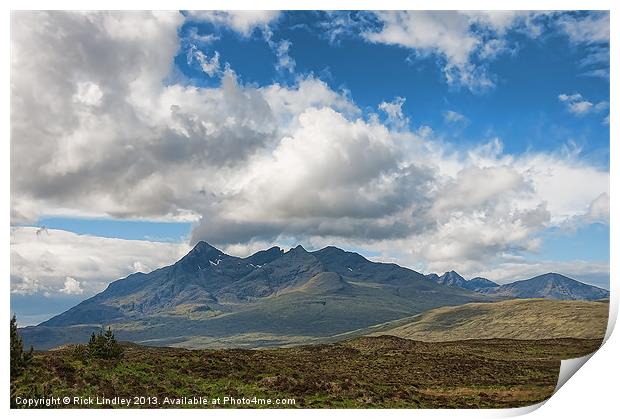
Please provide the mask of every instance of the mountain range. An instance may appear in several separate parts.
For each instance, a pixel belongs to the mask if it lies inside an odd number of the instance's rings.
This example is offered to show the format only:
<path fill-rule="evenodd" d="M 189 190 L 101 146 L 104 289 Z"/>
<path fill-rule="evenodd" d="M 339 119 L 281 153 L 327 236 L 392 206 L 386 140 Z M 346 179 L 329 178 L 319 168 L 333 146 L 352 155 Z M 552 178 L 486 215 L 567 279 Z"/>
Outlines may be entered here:
<path fill-rule="evenodd" d="M 353 331 L 419 314 L 435 308 L 477 302 L 490 302 L 516 298 L 550 298 L 560 300 L 596 300 L 608 298 L 608 291 L 553 273 L 501 286 L 485 278 L 465 279 L 453 270 L 440 276 L 435 274 L 425 275 L 395 264 L 373 262 L 356 253 L 330 246 L 310 253 L 300 245 L 287 251 L 274 247 L 243 258 L 228 255 L 205 242 L 199 242 L 189 253 L 174 264 L 146 273 L 135 273 L 113 282 L 102 292 L 37 326 L 26 327 L 21 330 L 24 341 L 38 349 L 46 349 L 63 344 L 86 341 L 92 331 L 110 325 L 120 339 L 159 346 L 206 347 L 231 346 L 279 346 L 336 339 Z"/>
<path fill-rule="evenodd" d="M 453 270 L 452 271 L 446 272 L 440 276 L 434 273 L 428 274 L 425 276 L 429 279 L 443 285 L 460 287 L 466 289 L 474 291 L 479 291 L 499 287 L 499 284 L 482 277 L 477 277 L 467 280 Z"/>

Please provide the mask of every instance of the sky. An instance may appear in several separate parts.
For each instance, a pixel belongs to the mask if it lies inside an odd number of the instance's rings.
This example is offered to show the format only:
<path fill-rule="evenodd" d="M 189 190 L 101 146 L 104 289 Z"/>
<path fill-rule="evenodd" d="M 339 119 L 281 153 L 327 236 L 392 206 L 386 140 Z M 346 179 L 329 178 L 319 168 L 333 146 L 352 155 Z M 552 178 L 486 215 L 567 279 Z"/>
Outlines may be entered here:
<path fill-rule="evenodd" d="M 363 254 L 373 260 L 394 262 L 425 273 L 455 270 L 467 278 L 481 276 L 503 283 L 555 271 L 600 287 L 609 288 L 609 16 L 608 12 L 422 12 L 274 12 L 179 11 L 169 12 L 12 12 L 11 24 L 11 305 L 21 324 L 36 324 L 99 292 L 112 281 L 137 271 L 147 272 L 176 261 L 202 239 L 230 254 L 244 256 L 274 245 L 287 249 L 301 243 L 308 251 L 332 245 Z"/>

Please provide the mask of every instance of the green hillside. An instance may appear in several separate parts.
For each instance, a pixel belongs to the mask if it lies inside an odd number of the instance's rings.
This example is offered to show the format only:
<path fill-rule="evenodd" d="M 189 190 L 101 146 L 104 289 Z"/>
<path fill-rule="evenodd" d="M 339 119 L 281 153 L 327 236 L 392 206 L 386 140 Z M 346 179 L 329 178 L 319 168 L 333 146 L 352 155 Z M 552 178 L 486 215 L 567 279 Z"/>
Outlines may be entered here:
<path fill-rule="evenodd" d="M 494 338 L 523 339 L 572 338 L 601 339 L 606 331 L 609 308 L 608 302 L 565 301 L 542 299 L 519 299 L 489 303 L 471 303 L 458 306 L 437 308 L 418 315 L 383 324 L 366 330 L 369 335 L 391 335 L 409 339 L 425 341 L 448 341 L 468 339 L 490 339 Z"/>

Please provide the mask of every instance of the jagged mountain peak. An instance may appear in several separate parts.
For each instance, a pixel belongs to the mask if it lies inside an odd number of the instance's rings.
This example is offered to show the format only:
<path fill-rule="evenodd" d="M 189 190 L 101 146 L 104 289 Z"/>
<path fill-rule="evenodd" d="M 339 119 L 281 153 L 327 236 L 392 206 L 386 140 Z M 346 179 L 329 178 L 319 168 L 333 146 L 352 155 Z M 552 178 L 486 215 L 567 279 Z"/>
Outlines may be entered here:
<path fill-rule="evenodd" d="M 218 252 L 222 253 L 220 250 L 211 245 L 205 241 L 199 241 L 194 247 L 188 254 L 203 254 L 207 253 Z"/>
<path fill-rule="evenodd" d="M 287 253 L 297 253 L 301 254 L 308 253 L 306 249 L 300 244 L 299 244 L 295 247 L 290 249 Z"/>
<path fill-rule="evenodd" d="M 255 253 L 245 258 L 245 261 L 257 267 L 259 267 L 267 263 L 271 262 L 285 254 L 284 252 L 279 246 L 274 246 L 266 250 L 262 250 Z"/>
<path fill-rule="evenodd" d="M 202 269 L 212 265 L 215 266 L 219 264 L 221 260 L 230 258 L 232 257 L 204 241 L 199 241 L 190 252 L 173 265 L 178 268 L 180 267 L 185 270 L 189 270 Z"/>
<path fill-rule="evenodd" d="M 485 278 L 479 277 L 472 278 L 471 280 L 467 280 L 457 272 L 453 270 L 445 272 L 441 277 L 434 273 L 425 275 L 426 278 L 443 285 L 460 287 L 466 289 L 474 291 L 479 291 L 482 289 L 488 289 L 497 287 L 499 285 Z"/>
<path fill-rule="evenodd" d="M 464 279 L 459 273 L 454 270 L 451 270 L 446 272 L 441 276 L 453 277 L 462 278 Z"/>
<path fill-rule="evenodd" d="M 463 286 L 466 282 L 464 278 L 454 270 L 446 272 L 437 279 L 440 284 L 449 285 Z"/>
<path fill-rule="evenodd" d="M 435 273 L 430 273 L 425 275 L 424 276 L 424 277 L 430 280 L 437 282 L 440 276 Z"/>

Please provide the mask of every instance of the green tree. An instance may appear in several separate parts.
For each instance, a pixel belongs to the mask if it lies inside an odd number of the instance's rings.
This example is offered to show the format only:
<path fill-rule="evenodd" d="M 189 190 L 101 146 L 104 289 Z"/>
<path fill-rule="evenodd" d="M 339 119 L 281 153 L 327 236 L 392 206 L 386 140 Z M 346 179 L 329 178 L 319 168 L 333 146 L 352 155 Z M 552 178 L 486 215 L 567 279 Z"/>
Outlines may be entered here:
<path fill-rule="evenodd" d="M 31 345 L 29 352 L 25 352 L 23 348 L 23 341 L 18 331 L 16 317 L 17 316 L 13 315 L 10 322 L 10 354 L 11 358 L 10 371 L 11 379 L 13 379 L 20 375 L 28 366 L 31 363 L 33 355 L 33 349 Z"/>
<path fill-rule="evenodd" d="M 117 342 L 113 333 L 109 327 L 106 332 L 100 331 L 96 334 L 93 332 L 87 346 L 89 356 L 93 358 L 112 359 L 117 359 L 123 356 L 123 349 L 119 343 Z"/>

